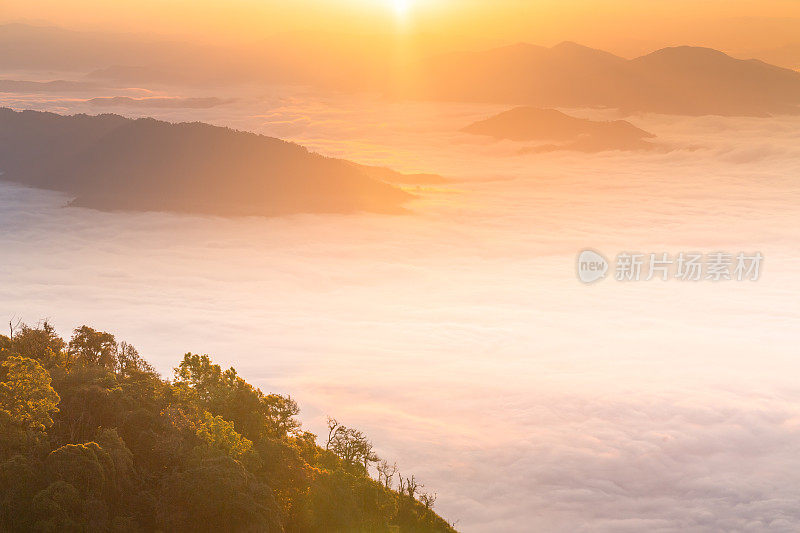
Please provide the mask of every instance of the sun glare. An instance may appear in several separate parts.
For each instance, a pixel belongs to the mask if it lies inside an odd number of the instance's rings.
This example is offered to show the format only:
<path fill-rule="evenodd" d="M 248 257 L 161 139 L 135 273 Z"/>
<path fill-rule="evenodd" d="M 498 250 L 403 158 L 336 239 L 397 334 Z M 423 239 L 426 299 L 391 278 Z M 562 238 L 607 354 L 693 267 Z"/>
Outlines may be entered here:
<path fill-rule="evenodd" d="M 408 12 L 411 4 L 411 0 L 391 0 L 394 6 L 394 10 L 398 16 L 405 16 Z"/>

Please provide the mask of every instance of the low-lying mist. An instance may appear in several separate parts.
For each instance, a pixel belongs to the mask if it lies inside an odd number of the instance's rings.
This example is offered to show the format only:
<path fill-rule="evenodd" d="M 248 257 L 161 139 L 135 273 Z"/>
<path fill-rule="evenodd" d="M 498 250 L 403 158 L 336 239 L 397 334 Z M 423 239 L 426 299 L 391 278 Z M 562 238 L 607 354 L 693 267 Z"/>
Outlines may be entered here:
<path fill-rule="evenodd" d="M 86 322 L 133 344 L 167 376 L 185 351 L 208 353 L 266 391 L 286 392 L 299 399 L 311 431 L 322 432 L 327 413 L 368 433 L 384 458 L 401 458 L 400 469 L 414 472 L 430 491 L 438 491 L 437 510 L 465 531 L 616 531 L 787 530 L 800 519 L 795 502 L 800 498 L 800 393 L 796 384 L 799 331 L 800 251 L 797 238 L 800 156 L 798 117 L 752 118 L 633 116 L 625 118 L 670 148 L 659 152 L 554 153 L 517 155 L 526 144 L 471 136 L 458 130 L 508 108 L 492 105 L 400 103 L 364 96 L 331 96 L 286 89 L 238 94 L 169 94 L 165 96 L 222 98 L 228 103 L 204 109 L 125 107 L 122 114 L 172 120 L 199 120 L 284 138 L 329 155 L 410 172 L 434 172 L 452 180 L 446 184 L 409 188 L 420 197 L 409 204 L 410 215 L 307 215 L 231 218 L 145 213 L 107 213 L 65 206 L 69 197 L 0 183 L 0 293 L 5 309 L 28 321 L 49 317 L 62 334 Z M 587 247 L 613 258 L 619 252 L 762 252 L 766 259 L 758 282 L 605 281 L 586 287 L 575 278 L 575 256 Z M 66 112 L 97 112 L 88 99 L 103 95 L 5 94 L 1 105 Z M 572 115 L 595 119 L 619 118 L 610 112 L 568 109 Z"/>

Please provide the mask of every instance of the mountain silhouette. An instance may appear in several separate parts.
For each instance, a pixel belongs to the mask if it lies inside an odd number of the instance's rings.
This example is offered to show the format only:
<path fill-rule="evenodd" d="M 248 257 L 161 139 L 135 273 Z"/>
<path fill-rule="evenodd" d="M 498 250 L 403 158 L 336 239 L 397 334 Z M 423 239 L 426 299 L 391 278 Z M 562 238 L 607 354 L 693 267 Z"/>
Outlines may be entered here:
<path fill-rule="evenodd" d="M 467 126 L 462 131 L 473 134 L 489 136 L 498 139 L 506 139 L 516 141 L 553 141 L 557 143 L 533 148 L 524 151 L 549 151 L 561 149 L 594 152 L 609 150 L 638 150 L 654 148 L 654 145 L 644 140 L 655 136 L 638 128 L 626 121 L 596 121 L 573 117 L 553 109 L 542 109 L 531 107 L 518 107 Z"/>
<path fill-rule="evenodd" d="M 668 48 L 631 60 L 566 41 L 551 48 L 521 44 L 480 52 L 446 54 L 432 59 L 423 65 L 420 85 L 413 89 L 420 96 L 444 99 L 559 107 L 608 107 L 630 112 L 649 112 L 694 115 L 714 114 L 719 115 L 767 116 L 773 114 L 797 114 L 800 110 L 800 73 L 754 60 L 739 60 L 713 49 L 687 46 Z"/>
<path fill-rule="evenodd" d="M 68 81 L 67 80 L 39 81 L 0 79 L 0 93 L 58 93 L 88 91 L 96 88 L 95 84 L 86 82 Z"/>
<path fill-rule="evenodd" d="M 21 69 L 78 71 L 86 69 L 98 69 L 117 64 L 138 64 L 143 61 L 174 65 L 192 62 L 193 57 L 200 53 L 209 53 L 209 48 L 134 34 L 87 31 L 78 31 L 52 26 L 40 26 L 21 23 L 0 24 L 0 67 L 7 69 Z"/>
<path fill-rule="evenodd" d="M 279 215 L 295 213 L 345 213 L 361 211 L 388 213 L 402 212 L 402 204 L 413 197 L 409 194 L 381 180 L 403 181 L 404 177 L 398 173 L 322 156 L 296 144 L 264 136 L 201 123 L 169 123 L 147 118 L 135 120 L 111 114 L 63 116 L 51 113 L 0 108 L 0 178 L 33 187 L 64 192 L 74 197 L 72 205 L 108 210 L 161 211 L 223 215 Z"/>
<path fill-rule="evenodd" d="M 774 48 L 770 48 L 765 50 L 760 50 L 753 52 L 753 56 L 758 58 L 770 64 L 784 67 L 795 70 L 800 70 L 800 43 L 796 42 Z"/>
<path fill-rule="evenodd" d="M 800 72 L 775 66 L 755 59 L 740 60 L 710 48 L 687 46 L 665 48 L 631 60 L 568 41 L 549 48 L 522 43 L 484 51 L 451 53 L 428 58 L 409 68 L 408 76 L 390 77 L 386 62 L 328 56 L 312 46 L 287 53 L 277 41 L 265 41 L 260 48 L 245 52 L 235 48 L 187 43 L 123 34 L 77 31 L 20 24 L 0 24 L 0 68 L 8 70 L 27 69 L 84 72 L 87 81 L 114 86 L 175 84 L 302 83 L 330 89 L 354 91 L 378 90 L 394 96 L 436 100 L 485 102 L 542 107 L 609 107 L 629 113 L 647 112 L 688 115 L 762 116 L 800 113 Z M 763 56 L 794 65 L 795 50 L 791 48 Z M 37 91 L 51 90 L 55 87 L 36 87 Z"/>
<path fill-rule="evenodd" d="M 121 96 L 114 97 L 97 97 L 86 100 L 89 105 L 101 107 L 168 108 L 206 109 L 226 104 L 232 102 L 232 99 L 223 99 L 215 97 L 191 97 L 187 98 L 173 97 L 154 97 L 136 98 Z"/>

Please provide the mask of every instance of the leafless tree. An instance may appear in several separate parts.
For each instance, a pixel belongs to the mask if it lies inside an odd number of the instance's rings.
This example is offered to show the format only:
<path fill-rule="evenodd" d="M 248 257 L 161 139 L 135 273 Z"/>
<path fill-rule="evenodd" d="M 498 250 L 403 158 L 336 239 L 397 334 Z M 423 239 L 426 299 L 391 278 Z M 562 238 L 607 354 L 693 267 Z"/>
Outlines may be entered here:
<path fill-rule="evenodd" d="M 369 464 L 373 463 L 377 463 L 380 459 L 374 451 L 372 442 L 368 440 L 364 439 L 360 444 L 360 451 L 363 463 L 364 469 L 369 471 Z"/>
<path fill-rule="evenodd" d="M 334 438 L 336 434 L 341 428 L 341 426 L 336 419 L 329 416 L 327 418 L 327 424 L 329 431 L 325 449 L 329 450 Z"/>
<path fill-rule="evenodd" d="M 394 476 L 399 471 L 396 462 L 390 465 L 387 461 L 383 460 L 377 465 L 378 476 L 378 480 L 386 489 L 392 489 Z"/>
<path fill-rule="evenodd" d="M 419 497 L 419 501 L 428 509 L 432 509 L 438 496 L 437 493 L 430 493 L 422 492 Z"/>
<path fill-rule="evenodd" d="M 413 474 L 410 478 L 406 477 L 405 479 L 405 483 L 402 482 L 402 475 L 401 478 L 401 488 L 400 492 L 405 492 L 410 498 L 414 499 L 418 491 L 425 487 L 423 485 L 417 482 Z"/>
<path fill-rule="evenodd" d="M 9 338 L 13 340 L 14 335 L 14 331 L 19 328 L 22 322 L 21 319 L 16 317 L 17 316 L 12 316 L 9 322 L 10 335 Z"/>

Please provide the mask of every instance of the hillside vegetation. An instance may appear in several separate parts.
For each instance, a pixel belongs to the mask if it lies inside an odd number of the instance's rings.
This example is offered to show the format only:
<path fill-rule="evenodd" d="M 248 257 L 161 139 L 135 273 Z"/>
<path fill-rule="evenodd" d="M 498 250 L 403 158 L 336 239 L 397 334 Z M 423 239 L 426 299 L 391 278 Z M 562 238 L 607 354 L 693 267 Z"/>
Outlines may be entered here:
<path fill-rule="evenodd" d="M 435 495 L 424 492 L 414 476 L 400 476 L 395 465 L 379 459 L 364 434 L 329 419 L 329 432 L 320 439 L 300 426 L 297 403 L 289 396 L 263 393 L 249 384 L 232 368 L 225 371 L 204 355 L 186 354 L 169 381 L 161 378 L 130 344 L 118 342 L 113 335 L 83 326 L 66 343 L 46 321 L 34 327 L 21 326 L 9 337 L 0 335 L 0 531 L 155 531 L 340 532 L 454 532 L 451 526 L 432 511 Z"/>

